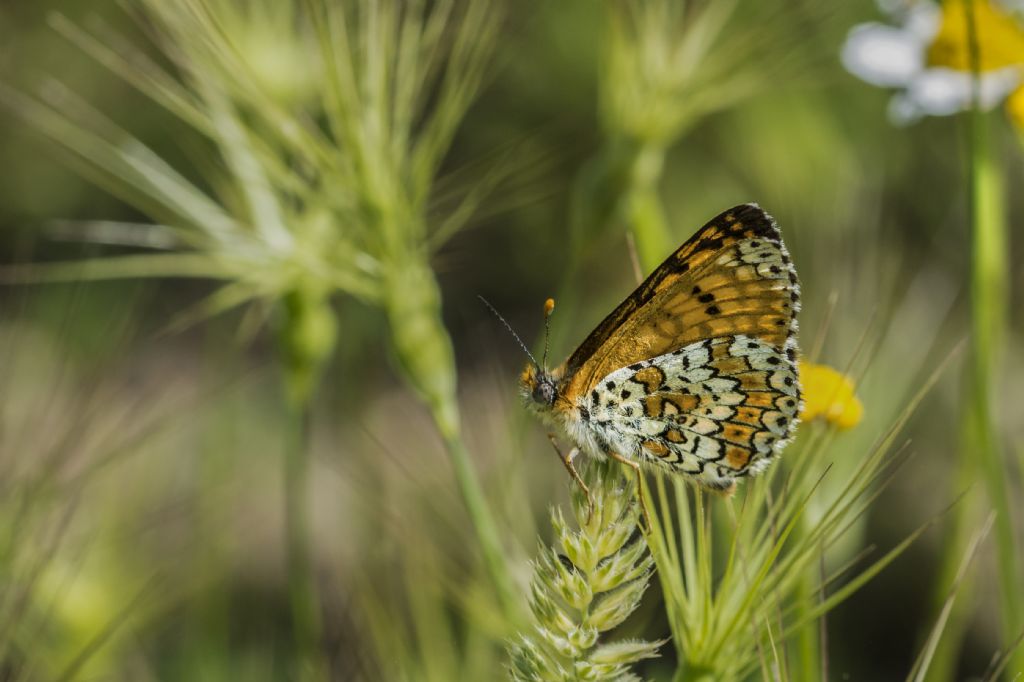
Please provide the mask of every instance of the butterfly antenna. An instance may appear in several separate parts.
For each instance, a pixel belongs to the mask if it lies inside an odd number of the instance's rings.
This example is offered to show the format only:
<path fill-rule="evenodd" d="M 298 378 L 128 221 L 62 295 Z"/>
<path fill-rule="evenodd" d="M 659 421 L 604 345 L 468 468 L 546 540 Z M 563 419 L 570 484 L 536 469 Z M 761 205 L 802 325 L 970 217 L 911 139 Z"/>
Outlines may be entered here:
<path fill-rule="evenodd" d="M 498 312 L 496 308 L 492 305 L 482 296 L 478 294 L 478 297 L 484 304 L 503 324 L 515 339 L 533 363 L 539 367 L 541 367 L 527 347 L 522 341 L 518 335 L 504 317 Z"/>
<path fill-rule="evenodd" d="M 547 367 L 547 360 L 549 348 L 550 328 L 549 320 L 555 306 L 555 302 L 553 298 L 549 298 L 545 301 L 544 308 L 544 315 L 545 335 L 543 361 L 543 367 Z"/>

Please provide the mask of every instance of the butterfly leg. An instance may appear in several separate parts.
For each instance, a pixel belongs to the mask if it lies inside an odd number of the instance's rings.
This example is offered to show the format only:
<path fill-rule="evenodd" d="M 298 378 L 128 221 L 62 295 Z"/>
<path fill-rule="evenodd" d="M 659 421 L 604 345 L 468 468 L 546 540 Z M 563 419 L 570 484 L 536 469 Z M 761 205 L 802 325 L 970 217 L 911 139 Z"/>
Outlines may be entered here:
<path fill-rule="evenodd" d="M 652 526 L 645 495 L 643 491 L 643 478 L 640 464 L 624 457 L 612 450 L 608 450 L 606 454 L 610 457 L 632 468 L 636 474 L 637 480 L 637 494 L 641 509 L 645 522 L 647 534 L 651 532 Z"/>
<path fill-rule="evenodd" d="M 718 488 L 710 488 L 711 491 L 723 499 L 729 499 L 733 497 L 737 489 L 738 485 L 735 480 L 731 480 L 728 485 L 729 486 Z"/>
<path fill-rule="evenodd" d="M 589 524 L 594 512 L 594 502 L 590 491 L 572 462 L 579 453 L 579 449 L 574 447 L 567 455 L 563 454 L 557 443 L 556 436 L 549 433 L 548 437 L 552 445 L 569 474 L 575 481 L 586 495 L 588 503 L 588 509 L 587 524 Z"/>

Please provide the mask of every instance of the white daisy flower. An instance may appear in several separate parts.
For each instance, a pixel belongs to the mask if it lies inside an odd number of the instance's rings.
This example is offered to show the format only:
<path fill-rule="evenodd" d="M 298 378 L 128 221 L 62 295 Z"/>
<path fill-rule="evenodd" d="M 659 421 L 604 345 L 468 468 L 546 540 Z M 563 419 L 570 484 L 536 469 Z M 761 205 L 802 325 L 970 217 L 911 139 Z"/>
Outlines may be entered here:
<path fill-rule="evenodd" d="M 905 124 L 926 116 L 950 115 L 971 107 L 972 87 L 964 0 L 947 0 L 941 6 L 929 0 L 919 0 L 896 6 L 893 2 L 884 3 L 883 8 L 899 22 L 897 26 L 874 22 L 858 25 L 851 30 L 841 52 L 841 59 L 846 69 L 872 85 L 900 89 L 890 102 L 890 116 L 895 123 Z M 974 4 L 975 22 L 979 38 L 980 65 L 979 104 L 983 109 L 991 109 L 1009 98 L 1008 106 L 1018 123 L 1024 122 L 1024 28 L 1013 8 L 984 0 L 976 0 Z"/>

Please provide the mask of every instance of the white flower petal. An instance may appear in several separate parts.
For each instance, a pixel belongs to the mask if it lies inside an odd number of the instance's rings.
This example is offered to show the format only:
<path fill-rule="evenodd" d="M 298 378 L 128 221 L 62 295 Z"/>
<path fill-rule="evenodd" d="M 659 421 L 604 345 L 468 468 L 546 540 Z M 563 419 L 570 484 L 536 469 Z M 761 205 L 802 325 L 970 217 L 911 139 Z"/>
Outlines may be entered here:
<path fill-rule="evenodd" d="M 906 94 L 924 114 L 938 116 L 951 115 L 969 107 L 971 94 L 969 74 L 944 68 L 933 68 L 922 72 L 909 84 Z"/>
<path fill-rule="evenodd" d="M 934 3 L 922 1 L 913 3 L 907 12 L 904 22 L 904 29 L 920 42 L 922 49 L 935 37 L 939 30 L 942 19 L 941 8 Z"/>
<path fill-rule="evenodd" d="M 932 68 L 924 71 L 912 80 L 907 89 L 907 96 L 923 114 L 940 116 L 953 114 L 969 108 L 971 104 L 971 73 L 943 68 Z M 1012 67 L 982 74 L 980 85 L 980 104 L 983 109 L 990 109 L 1002 102 L 1016 87 L 1020 81 L 1019 73 Z"/>
<path fill-rule="evenodd" d="M 877 23 L 856 25 L 850 32 L 841 52 L 842 62 L 847 70 L 869 83 L 884 87 L 906 86 L 924 67 L 924 45 L 914 36 L 906 31 Z"/>
<path fill-rule="evenodd" d="M 929 42 L 938 31 L 941 23 L 942 13 L 940 3 L 929 0 L 878 0 L 877 4 L 880 10 L 905 29 L 923 42 Z"/>
<path fill-rule="evenodd" d="M 888 109 L 888 115 L 889 119 L 894 125 L 902 127 L 915 123 L 922 118 L 923 113 L 919 106 L 909 97 L 905 93 L 901 92 L 893 96 L 890 101 Z"/>
<path fill-rule="evenodd" d="M 982 73 L 980 80 L 980 101 L 982 108 L 990 109 L 1002 103 L 1021 84 L 1022 72 L 1018 67 L 1009 67 L 998 70 Z"/>
<path fill-rule="evenodd" d="M 902 20 L 916 5 L 921 4 L 927 0 L 876 0 L 876 4 L 881 11 L 895 20 Z"/>

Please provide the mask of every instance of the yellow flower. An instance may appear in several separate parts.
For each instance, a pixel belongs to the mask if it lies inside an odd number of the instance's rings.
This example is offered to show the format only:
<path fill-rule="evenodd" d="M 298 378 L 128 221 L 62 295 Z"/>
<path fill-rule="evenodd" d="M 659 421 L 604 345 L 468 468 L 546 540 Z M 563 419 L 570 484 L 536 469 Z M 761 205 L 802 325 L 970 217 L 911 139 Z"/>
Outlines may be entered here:
<path fill-rule="evenodd" d="M 1024 64 L 1024 32 L 1019 21 L 1003 9 L 991 2 L 976 0 L 974 4 L 974 20 L 978 36 L 979 70 L 983 72 Z M 927 50 L 927 63 L 933 66 L 945 67 L 960 71 L 971 71 L 970 53 L 968 41 L 967 4 L 964 0 L 946 0 L 942 6 L 941 19 L 938 30 Z"/>
<path fill-rule="evenodd" d="M 801 419 L 809 421 L 819 417 L 841 429 L 851 428 L 861 421 L 863 414 L 863 405 L 856 395 L 854 382 L 847 376 L 828 366 L 800 361 L 800 373 L 804 402 Z"/>
<path fill-rule="evenodd" d="M 1006 109 L 1014 125 L 1020 130 L 1024 130 L 1024 88 L 1019 88 L 1009 96 L 1006 102 Z"/>

